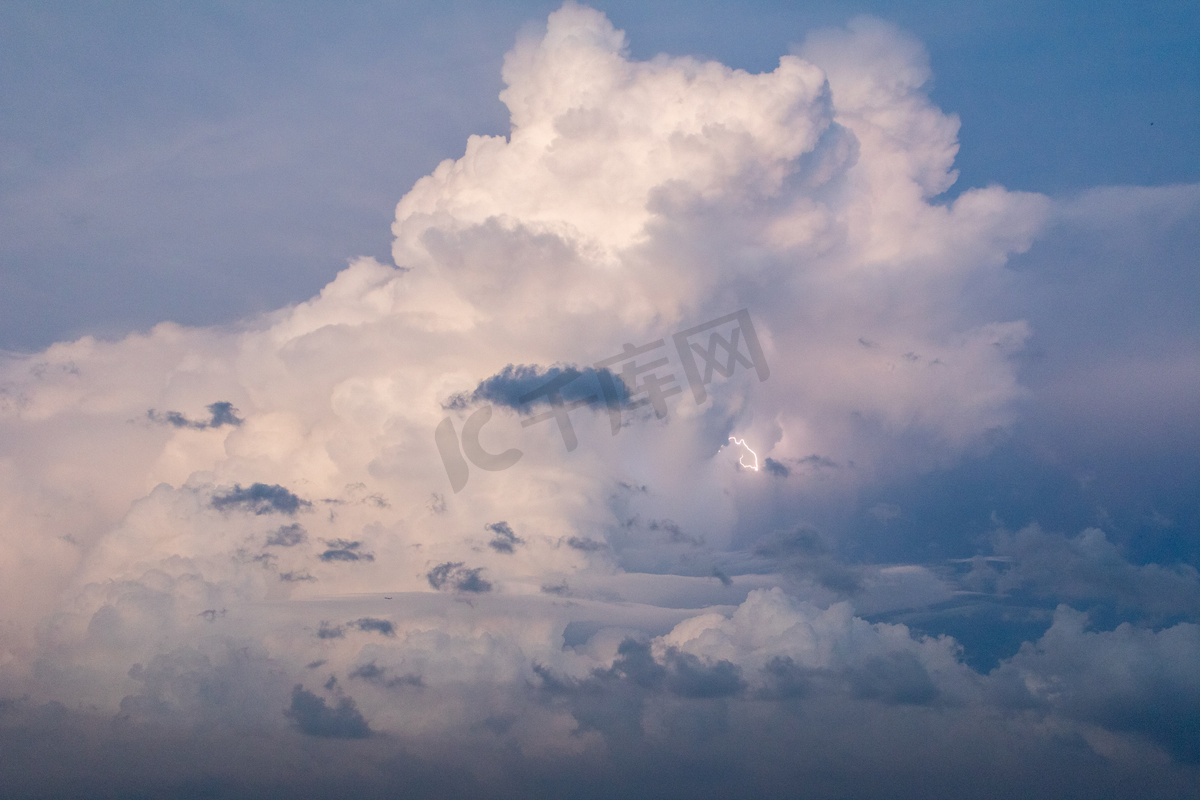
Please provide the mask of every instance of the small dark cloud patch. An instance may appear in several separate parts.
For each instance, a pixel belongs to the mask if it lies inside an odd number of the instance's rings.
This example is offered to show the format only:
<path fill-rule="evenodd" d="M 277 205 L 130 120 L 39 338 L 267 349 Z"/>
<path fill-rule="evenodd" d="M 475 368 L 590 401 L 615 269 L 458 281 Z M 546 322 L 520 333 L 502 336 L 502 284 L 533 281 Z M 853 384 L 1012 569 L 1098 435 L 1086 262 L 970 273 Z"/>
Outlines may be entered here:
<path fill-rule="evenodd" d="M 319 555 L 320 560 L 326 562 L 340 562 L 375 561 L 372 553 L 362 551 L 362 542 L 339 539 L 324 541 L 328 549 Z"/>
<path fill-rule="evenodd" d="M 327 663 L 325 659 L 321 659 L 309 663 L 306 666 L 307 669 L 315 669 L 320 667 Z"/>
<path fill-rule="evenodd" d="M 237 416 L 237 410 L 231 403 L 224 401 L 220 401 L 209 405 L 206 407 L 211 416 L 207 427 L 214 428 L 226 425 L 235 426 L 240 426 L 245 421 Z"/>
<path fill-rule="evenodd" d="M 423 688 L 424 684 L 421 676 L 409 673 L 399 676 L 388 677 L 387 669 L 379 667 L 374 661 L 361 665 L 350 672 L 349 677 L 366 681 L 389 688 L 399 688 L 408 686 Z"/>
<path fill-rule="evenodd" d="M 317 633 L 318 638 L 325 639 L 331 639 L 344 638 L 347 628 L 352 628 L 360 631 L 378 633 L 382 635 L 391 637 L 395 635 L 394 625 L 388 620 L 370 617 L 364 617 L 342 625 L 334 625 L 326 621 L 320 623 Z"/>
<path fill-rule="evenodd" d="M 349 677 L 375 682 L 381 680 L 385 674 L 385 670 L 377 666 L 373 661 L 356 668 L 350 672 Z"/>
<path fill-rule="evenodd" d="M 594 552 L 608 549 L 605 543 L 590 539 L 572 536 L 567 541 L 568 546 L 574 549 L 584 552 Z"/>
<path fill-rule="evenodd" d="M 262 515 L 273 513 L 293 515 L 302 508 L 310 507 L 311 503 L 300 498 L 283 486 L 255 483 L 245 489 L 239 484 L 222 494 L 214 496 L 211 502 L 212 506 L 220 510 L 233 509 Z"/>
<path fill-rule="evenodd" d="M 288 582 L 316 582 L 318 579 L 306 572 L 289 571 L 289 572 L 280 573 L 279 577 L 281 581 Z"/>
<path fill-rule="evenodd" d="M 361 631 L 368 632 L 375 632 L 390 637 L 395 635 L 393 624 L 387 620 L 378 618 L 364 617 L 350 623 Z"/>
<path fill-rule="evenodd" d="M 297 684 L 292 691 L 291 705 L 285 714 L 296 723 L 297 727 L 306 735 L 324 738 L 357 739 L 366 738 L 371 735 L 369 726 L 350 697 L 339 698 L 335 706 L 329 706 L 326 700 L 304 689 L 301 684 Z"/>
<path fill-rule="evenodd" d="M 339 625 L 335 626 L 323 620 L 319 625 L 317 633 L 318 638 L 325 639 L 344 638 L 344 633 L 343 627 Z"/>
<path fill-rule="evenodd" d="M 549 385 L 555 386 L 563 401 L 569 404 L 578 401 L 603 402 L 601 375 L 615 389 L 618 402 L 624 403 L 627 399 L 626 387 L 620 377 L 606 369 L 596 370 L 591 367 L 579 368 L 567 365 L 544 368 L 534 365 L 514 365 L 510 364 L 496 374 L 483 380 L 473 392 L 454 395 L 442 405 L 446 410 L 460 410 L 476 404 L 490 403 L 516 409 L 524 409 L 536 404 L 549 402 L 547 394 L 538 392 Z"/>
<path fill-rule="evenodd" d="M 541 585 L 540 590 L 543 593 L 559 596 L 567 596 L 570 592 L 568 584 L 564 581 L 557 584 L 545 584 Z"/>
<path fill-rule="evenodd" d="M 799 460 L 799 463 L 815 469 L 835 469 L 839 467 L 838 463 L 826 457 L 815 454 L 811 454 Z"/>
<path fill-rule="evenodd" d="M 771 475 L 782 478 L 787 478 L 790 474 L 790 469 L 782 463 L 772 458 L 767 457 L 764 462 L 764 469 Z"/>
<path fill-rule="evenodd" d="M 483 568 L 467 569 L 462 562 L 446 562 L 436 566 L 426 574 L 427 579 L 431 586 L 438 590 L 450 590 L 462 592 L 483 593 L 491 591 L 492 584 L 479 576 Z"/>
<path fill-rule="evenodd" d="M 518 537 L 506 521 L 486 524 L 484 528 L 493 534 L 493 538 L 488 544 L 495 552 L 510 554 L 514 552 L 516 545 L 523 544 L 524 540 Z"/>
<path fill-rule="evenodd" d="M 280 527 L 267 538 L 265 546 L 287 547 L 291 547 L 304 542 L 307 540 L 306 530 L 298 522 Z"/>
<path fill-rule="evenodd" d="M 718 567 L 713 567 L 712 576 L 718 579 L 722 584 L 722 585 L 727 587 L 732 585 L 733 581 L 727 574 Z"/>
<path fill-rule="evenodd" d="M 221 401 L 206 406 L 211 418 L 205 421 L 190 420 L 178 411 L 169 411 L 162 414 L 151 408 L 146 415 L 152 422 L 168 425 L 172 427 L 199 430 L 229 426 L 239 426 L 243 424 L 244 420 L 237 416 L 237 409 L 229 402 Z"/>
<path fill-rule="evenodd" d="M 647 526 L 650 531 L 660 532 L 665 533 L 669 542 L 675 544 L 688 544 L 694 546 L 699 546 L 702 541 L 685 533 L 679 525 L 672 520 L 668 519 L 651 520 Z"/>

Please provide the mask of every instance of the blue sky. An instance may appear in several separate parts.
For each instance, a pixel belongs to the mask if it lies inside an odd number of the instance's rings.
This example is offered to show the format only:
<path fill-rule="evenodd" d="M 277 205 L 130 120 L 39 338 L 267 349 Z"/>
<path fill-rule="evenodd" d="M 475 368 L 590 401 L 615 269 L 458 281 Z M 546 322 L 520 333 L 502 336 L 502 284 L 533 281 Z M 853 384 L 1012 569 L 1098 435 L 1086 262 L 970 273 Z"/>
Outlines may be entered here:
<path fill-rule="evenodd" d="M 1193 3 L 610 3 L 603 4 L 7 3 L 0 11 L 0 782 L 19 796 L 413 796 L 846 797 L 1195 797 L 1200 781 L 1200 322 L 1200 8 Z M 529 395 L 557 380 L 570 410 Z M 614 373 L 626 384 L 616 408 L 598 400 Z M 730 356 L 700 381 L 686 360 Z"/>

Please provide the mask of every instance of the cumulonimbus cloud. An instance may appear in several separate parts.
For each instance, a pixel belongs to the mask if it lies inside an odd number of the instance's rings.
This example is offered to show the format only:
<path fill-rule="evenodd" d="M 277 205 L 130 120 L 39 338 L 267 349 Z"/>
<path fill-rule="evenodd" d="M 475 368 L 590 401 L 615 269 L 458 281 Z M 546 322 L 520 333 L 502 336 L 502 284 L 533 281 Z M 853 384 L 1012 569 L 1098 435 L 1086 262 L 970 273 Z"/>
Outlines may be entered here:
<path fill-rule="evenodd" d="M 991 187 L 937 199 L 952 184 L 958 120 L 934 107 L 922 88 L 930 73 L 921 46 L 885 23 L 860 18 L 846 30 L 815 35 L 771 72 L 755 74 L 689 58 L 628 59 L 623 35 L 601 13 L 570 3 L 550 16 L 544 35 L 522 37 L 503 64 L 511 134 L 471 137 L 461 158 L 444 162 L 403 197 L 396 209 L 394 266 L 357 259 L 312 300 L 224 329 L 188 329 L 167 323 L 112 343 L 85 338 L 0 364 L 0 595 L 0 693 L 116 709 L 123 703 L 195 715 L 165 682 L 139 687 L 130 668 L 193 651 L 227 665 L 232 643 L 249 642 L 274 705 L 262 717 L 317 737 L 366 738 L 412 724 L 432 732 L 489 724 L 549 753 L 591 713 L 565 694 L 616 691 L 639 710 L 657 701 L 632 673 L 635 655 L 673 698 L 779 699 L 806 686 L 840 687 L 852 701 L 918 706 L 986 703 L 982 677 L 957 661 L 954 641 L 914 638 L 903 625 L 870 624 L 834 601 L 860 584 L 821 561 L 762 549 L 796 524 L 799 507 L 894 474 L 948 463 L 1010 425 L 1022 391 L 1013 359 L 1030 333 L 1024 321 L 967 314 L 963 295 L 1029 246 L 1049 215 L 1048 198 Z M 578 448 L 568 448 L 552 419 L 536 425 L 504 392 L 577 364 L 589 379 L 606 359 L 657 343 L 676 391 L 663 414 L 648 404 L 612 423 L 604 403 L 570 411 Z M 671 346 L 672 335 L 746 309 L 770 377 L 731 359 L 698 401 Z M 452 436 L 487 402 L 496 406 L 477 443 L 490 454 L 520 445 L 521 461 L 493 471 L 476 469 L 455 495 L 433 432 L 446 419 Z M 542 686 L 529 727 L 466 708 L 438 717 L 434 702 L 450 687 Z M 725 445 L 733 433 L 753 446 L 767 470 L 752 474 Z M 215 396 L 211 423 L 147 413 L 147 409 L 200 409 Z M 358 676 L 354 691 L 393 699 L 355 703 L 334 677 Z M 405 695 L 379 678 L 405 675 Z M 570 625 L 591 635 L 567 646 Z"/>

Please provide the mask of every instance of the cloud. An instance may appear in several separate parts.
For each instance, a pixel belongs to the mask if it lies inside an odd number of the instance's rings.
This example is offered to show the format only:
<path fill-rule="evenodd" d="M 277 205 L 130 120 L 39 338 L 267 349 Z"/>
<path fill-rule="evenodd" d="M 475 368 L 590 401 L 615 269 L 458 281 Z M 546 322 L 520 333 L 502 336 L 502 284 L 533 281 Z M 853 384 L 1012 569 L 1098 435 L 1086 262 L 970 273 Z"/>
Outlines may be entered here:
<path fill-rule="evenodd" d="M 326 562 L 343 562 L 374 561 L 374 554 L 362 551 L 363 543 L 359 541 L 351 541 L 343 539 L 336 539 L 325 542 L 327 549 L 319 555 L 320 560 Z"/>
<path fill-rule="evenodd" d="M 486 402 L 517 409 L 527 408 L 539 403 L 545 404 L 550 402 L 546 387 L 555 387 L 564 402 L 570 404 L 579 401 L 594 403 L 601 399 L 597 390 L 604 380 L 615 389 L 617 400 L 626 399 L 626 387 L 620 378 L 606 369 L 597 370 L 591 367 L 558 366 L 543 368 L 533 365 L 516 366 L 509 364 L 498 373 L 485 379 L 469 394 L 459 393 L 442 405 L 449 409 L 459 409 Z"/>
<path fill-rule="evenodd" d="M 371 730 L 352 699 L 348 697 L 338 698 L 336 706 L 330 707 L 324 699 L 304 689 L 298 683 L 293 690 L 291 704 L 286 713 L 306 735 L 325 738 L 358 739 L 365 738 L 371 735 Z"/>
<path fill-rule="evenodd" d="M 890 653 L 885 657 L 872 657 L 851 673 L 850 680 L 854 692 L 857 696 L 870 699 L 877 699 L 890 703 L 925 705 L 937 698 L 938 690 L 921 662 L 910 652 Z"/>
<path fill-rule="evenodd" d="M 369 662 L 353 669 L 350 673 L 350 677 L 386 686 L 387 688 L 414 687 L 420 688 L 424 686 L 424 682 L 419 675 L 409 674 L 387 678 L 387 670 L 378 666 L 373 662 Z"/>
<path fill-rule="evenodd" d="M 1046 703 L 1060 713 L 1107 729 L 1138 734 L 1157 744 L 1183 763 L 1200 765 L 1200 743 L 1194 734 L 1200 724 L 1200 680 L 1192 666 L 1200 655 L 1200 627 L 1185 622 L 1158 631 L 1136 628 L 1126 622 L 1111 631 L 1088 631 L 1088 616 L 1062 605 L 1056 610 L 1052 626 L 1037 642 L 1024 645 L 1020 653 L 1002 668 L 1001 673 L 1013 674 L 1036 700 Z"/>
<path fill-rule="evenodd" d="M 524 544 L 524 540 L 516 536 L 510 525 L 504 521 L 485 525 L 485 529 L 493 533 L 495 537 L 487 544 L 495 551 L 501 553 L 513 553 L 517 545 Z"/>
<path fill-rule="evenodd" d="M 154 422 L 168 425 L 177 428 L 200 430 L 212 428 L 219 428 L 226 425 L 235 426 L 241 425 L 245 421 L 237 416 L 237 411 L 231 403 L 223 401 L 208 405 L 207 409 L 212 417 L 207 421 L 191 421 L 179 412 L 171 411 L 160 413 L 151 408 L 147 413 L 147 418 Z"/>
<path fill-rule="evenodd" d="M 484 568 L 465 568 L 462 562 L 446 562 L 436 566 L 427 573 L 426 577 L 430 586 L 437 590 L 443 589 L 473 593 L 484 593 L 492 590 L 492 584 L 479 576 Z"/>
<path fill-rule="evenodd" d="M 576 536 L 572 536 L 567 540 L 567 544 L 570 548 L 584 552 L 595 552 L 607 549 L 607 545 L 602 542 L 582 538 Z"/>
<path fill-rule="evenodd" d="M 387 620 L 367 617 L 358 619 L 352 624 L 361 631 L 378 633 L 385 636 L 395 636 L 395 630 L 393 624 Z"/>
<path fill-rule="evenodd" d="M 429 755 L 432 796 L 452 774 L 498 776 L 497 794 L 603 784 L 622 796 L 710 793 L 779 796 L 817 780 L 814 796 L 872 796 L 910 775 L 935 775 L 937 786 L 907 784 L 896 795 L 953 794 L 966 783 L 1022 795 L 1052 766 L 1090 791 L 1118 774 L 1184 787 L 1194 755 L 1183 734 L 1194 724 L 1191 626 L 1090 631 L 1063 609 L 1047 634 L 984 674 L 963 659 L 963 642 L 900 623 L 899 616 L 1012 597 L 1120 604 L 1139 612 L 1138 625 L 1166 624 L 1195 606 L 1196 574 L 1190 567 L 1136 563 L 1096 528 L 1069 539 L 1030 527 L 996 534 L 969 572 L 921 540 L 887 561 L 866 533 L 921 524 L 909 497 L 880 499 L 890 484 L 971 460 L 1020 431 L 1033 326 L 985 301 L 1012 279 L 1006 267 L 1064 213 L 1056 200 L 994 186 L 949 197 L 959 123 L 927 98 L 928 58 L 913 39 L 875 19 L 814 35 L 770 72 L 755 74 L 692 58 L 630 59 L 623 35 L 599 12 L 568 3 L 504 59 L 509 135 L 470 137 L 463 153 L 420 179 L 395 207 L 393 265 L 357 258 L 312 299 L 219 330 L 166 324 L 111 342 L 86 337 L 0 363 L 0 695 L 220 736 L 225 718 L 251 726 L 282 753 L 333 752 L 311 739 L 363 739 L 340 769 L 392 790 L 407 746 Z M 625 386 L 625 406 L 564 409 L 534 415 L 530 392 L 558 380 L 569 406 L 608 378 Z M 468 434 L 485 454 L 519 452 L 509 465 L 459 458 L 469 480 L 456 487 L 445 455 L 463 450 Z M 739 467 L 733 435 L 762 456 L 766 474 Z M 198 408 L 215 396 L 208 422 L 145 408 Z M 960 525 L 953 542 L 970 557 L 981 529 Z M 19 718 L 45 721 L 58 711 L 21 709 Z M 1150 769 L 1129 754 L 1167 754 Z M 239 716 L 240 698 L 253 694 L 255 713 Z"/>
<path fill-rule="evenodd" d="M 265 542 L 265 546 L 292 547 L 307 541 L 307 535 L 304 528 L 299 523 L 293 523 L 288 525 L 282 526 L 270 535 Z"/>
<path fill-rule="evenodd" d="M 323 639 L 344 638 L 344 626 L 334 626 L 322 620 L 317 633 L 318 638 Z"/>
<path fill-rule="evenodd" d="M 787 466 L 782 463 L 771 458 L 766 458 L 764 462 L 764 467 L 768 473 L 781 478 L 785 478 L 789 476 L 790 470 Z"/>
<path fill-rule="evenodd" d="M 1055 598 L 1067 601 L 1111 604 L 1120 613 L 1160 620 L 1175 617 L 1195 618 L 1200 607 L 1200 574 L 1190 565 L 1135 564 L 1130 562 L 1099 528 L 1088 528 L 1073 538 L 1045 532 L 1036 523 L 1015 532 L 998 530 L 991 536 L 994 558 L 974 560 L 971 571 L 962 579 L 972 588 L 989 590 L 1002 594 L 1025 592 L 1041 598 Z"/>
<path fill-rule="evenodd" d="M 255 483 L 246 489 L 237 484 L 225 493 L 214 495 L 211 502 L 213 507 L 220 510 L 236 508 L 259 515 L 274 513 L 293 515 L 302 508 L 310 507 L 311 503 L 300 498 L 283 486 Z"/>

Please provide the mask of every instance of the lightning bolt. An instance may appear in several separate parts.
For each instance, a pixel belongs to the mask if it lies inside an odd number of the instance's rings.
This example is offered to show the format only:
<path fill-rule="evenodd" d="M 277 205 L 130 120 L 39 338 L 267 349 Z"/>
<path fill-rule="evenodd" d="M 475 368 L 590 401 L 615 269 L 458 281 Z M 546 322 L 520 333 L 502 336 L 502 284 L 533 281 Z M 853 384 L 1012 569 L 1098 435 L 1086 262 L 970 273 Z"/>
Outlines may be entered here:
<path fill-rule="evenodd" d="M 753 465 L 745 464 L 743 460 L 744 456 L 739 456 L 739 465 L 746 468 L 751 469 L 755 471 L 759 471 L 758 459 L 756 453 L 743 441 L 731 436 L 728 440 L 742 447 L 752 455 L 754 459 Z"/>

